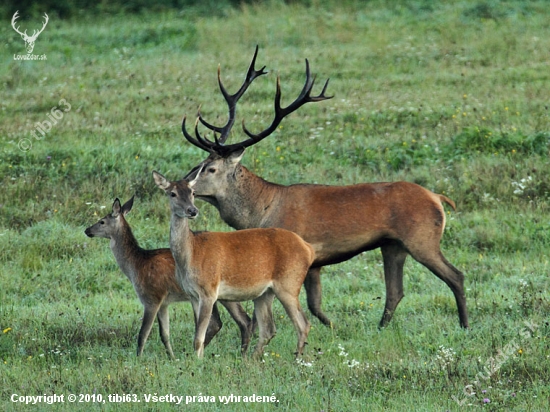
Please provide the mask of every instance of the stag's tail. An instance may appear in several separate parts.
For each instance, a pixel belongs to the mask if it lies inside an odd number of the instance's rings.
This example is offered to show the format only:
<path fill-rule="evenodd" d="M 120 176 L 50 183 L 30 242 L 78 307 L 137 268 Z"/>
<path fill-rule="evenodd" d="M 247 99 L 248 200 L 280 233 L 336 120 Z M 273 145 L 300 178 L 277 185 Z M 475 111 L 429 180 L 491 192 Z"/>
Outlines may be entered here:
<path fill-rule="evenodd" d="M 446 203 L 451 206 L 454 211 L 456 211 L 456 206 L 454 201 L 447 197 L 443 195 L 439 194 L 439 197 L 442 202 Z"/>

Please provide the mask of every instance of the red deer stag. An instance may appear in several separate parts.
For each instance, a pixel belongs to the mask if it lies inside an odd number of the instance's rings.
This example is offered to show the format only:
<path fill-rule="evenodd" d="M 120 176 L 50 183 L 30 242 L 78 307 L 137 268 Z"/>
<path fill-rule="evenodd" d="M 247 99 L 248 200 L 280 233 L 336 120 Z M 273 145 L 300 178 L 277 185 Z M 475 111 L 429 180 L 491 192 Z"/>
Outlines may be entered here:
<path fill-rule="evenodd" d="M 190 301 L 189 297 L 180 287 L 176 281 L 175 274 L 175 262 L 170 250 L 166 248 L 151 250 L 147 250 L 140 248 L 124 216 L 133 208 L 133 197 L 121 207 L 119 199 L 115 200 L 112 207 L 112 212 L 84 231 L 88 237 L 101 237 L 110 239 L 110 247 L 119 266 L 131 282 L 144 308 L 144 314 L 138 338 L 137 356 L 141 356 L 147 339 L 156 316 L 158 320 L 160 336 L 169 356 L 174 359 L 169 337 L 169 316 L 168 307 L 172 302 Z M 240 328 L 242 340 L 241 351 L 246 352 L 250 340 L 251 330 L 251 321 L 240 304 L 232 302 L 221 302 L 227 309 Z M 205 338 L 205 346 L 221 328 L 222 323 L 215 305 Z"/>
<path fill-rule="evenodd" d="M 199 358 L 203 357 L 205 332 L 212 310 L 213 304 L 219 299 L 231 301 L 254 300 L 254 316 L 259 327 L 259 339 L 253 355 L 257 357 L 263 355 L 263 348 L 276 333 L 271 309 L 274 296 L 279 299 L 293 323 L 298 336 L 296 356 L 300 356 L 305 345 L 310 325 L 300 306 L 299 293 L 303 282 L 314 259 L 314 249 L 295 233 L 281 229 L 254 229 L 232 232 L 205 232 L 195 233 L 190 230 L 188 220 L 195 218 L 199 213 L 194 204 L 193 183 L 186 180 L 170 182 L 157 172 L 153 172 L 154 181 L 169 197 L 171 211 L 170 232 L 170 247 L 176 262 L 176 276 L 183 289 L 189 294 L 195 314 L 196 328 L 194 346 Z"/>
<path fill-rule="evenodd" d="M 316 258 L 304 282 L 309 310 L 326 325 L 332 324 L 321 309 L 321 294 L 320 271 L 323 266 L 345 261 L 364 251 L 381 248 L 383 257 L 386 292 L 385 308 L 380 323 L 380 327 L 387 325 L 403 295 L 403 265 L 409 254 L 447 284 L 455 295 L 461 327 L 468 328 L 468 323 L 463 274 L 446 260 L 440 250 L 440 241 L 445 225 L 443 202 L 455 208 L 454 202 L 445 196 L 434 193 L 418 185 L 406 182 L 357 184 L 348 186 L 331 186 L 311 184 L 280 185 L 266 181 L 252 173 L 240 163 L 246 147 L 252 146 L 271 134 L 285 117 L 306 103 L 330 99 L 325 95 L 328 79 L 319 96 L 310 96 L 314 84 L 306 58 L 306 82 L 300 94 L 288 107 L 281 108 L 280 80 L 277 76 L 274 118 L 270 126 L 259 134 L 253 134 L 243 125 L 243 131 L 249 137 L 240 143 L 225 144 L 235 120 L 236 103 L 253 80 L 266 72 L 254 69 L 257 47 L 245 80 L 237 93 L 230 95 L 222 84 L 218 68 L 219 87 L 229 107 L 229 118 L 224 127 L 216 127 L 205 121 L 199 111 L 194 136 L 188 133 L 183 119 L 182 132 L 189 142 L 209 153 L 208 157 L 189 172 L 186 178 L 197 178 L 195 189 L 197 198 L 212 204 L 218 209 L 222 219 L 236 230 L 257 227 L 278 227 L 294 231 L 314 247 Z M 214 132 L 214 141 L 201 136 L 198 130 L 198 122 Z"/>

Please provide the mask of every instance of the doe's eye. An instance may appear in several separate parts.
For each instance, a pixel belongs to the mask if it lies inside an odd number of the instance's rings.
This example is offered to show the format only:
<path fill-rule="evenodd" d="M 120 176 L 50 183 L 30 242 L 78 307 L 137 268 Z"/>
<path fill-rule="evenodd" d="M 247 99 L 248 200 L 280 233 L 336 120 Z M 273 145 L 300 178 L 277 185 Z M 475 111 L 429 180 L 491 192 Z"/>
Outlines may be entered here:
<path fill-rule="evenodd" d="M 212 167 L 211 167 L 206 170 L 210 173 L 214 173 L 216 172 L 216 168 Z"/>
<path fill-rule="evenodd" d="M 173 192 L 171 192 L 170 195 L 172 197 L 176 197 L 176 194 Z"/>
<path fill-rule="evenodd" d="M 102 225 L 105 224 L 105 223 L 102 219 L 99 223 Z"/>

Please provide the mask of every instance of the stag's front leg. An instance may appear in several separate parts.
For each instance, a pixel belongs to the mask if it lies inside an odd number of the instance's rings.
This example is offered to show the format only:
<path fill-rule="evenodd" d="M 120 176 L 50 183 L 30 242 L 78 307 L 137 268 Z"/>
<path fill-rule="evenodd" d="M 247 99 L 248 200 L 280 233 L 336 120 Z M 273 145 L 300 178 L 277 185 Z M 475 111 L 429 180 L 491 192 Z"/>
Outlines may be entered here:
<path fill-rule="evenodd" d="M 392 318 L 398 304 L 404 296 L 403 289 L 403 269 L 406 258 L 408 254 L 406 250 L 398 243 L 390 243 L 381 247 L 383 258 L 386 289 L 386 299 L 385 308 L 379 326 L 381 328 L 386 326 Z"/>
<path fill-rule="evenodd" d="M 204 354 L 204 348 L 206 332 L 212 315 L 213 307 L 216 301 L 216 298 L 206 297 L 200 297 L 198 302 L 193 303 L 194 313 L 195 311 L 196 327 L 194 342 L 194 348 L 199 358 L 202 358 Z"/>
<path fill-rule="evenodd" d="M 326 326 L 332 327 L 332 323 L 321 309 L 322 293 L 320 275 L 321 267 L 317 268 L 310 268 L 304 281 L 304 287 L 306 291 L 308 307 L 311 313 L 319 319 Z"/>
<path fill-rule="evenodd" d="M 220 301 L 221 304 L 227 309 L 231 316 L 237 324 L 239 328 L 241 335 L 241 354 L 243 355 L 247 352 L 252 333 L 252 324 L 251 320 L 245 311 L 240 303 L 236 302 Z"/>
<path fill-rule="evenodd" d="M 254 317 L 258 325 L 259 333 L 259 338 L 255 349 L 253 355 L 254 358 L 259 359 L 263 356 L 263 350 L 264 348 L 276 334 L 276 329 L 273 318 L 272 309 L 273 300 L 275 295 L 272 291 L 268 290 L 262 295 L 254 300 Z"/>

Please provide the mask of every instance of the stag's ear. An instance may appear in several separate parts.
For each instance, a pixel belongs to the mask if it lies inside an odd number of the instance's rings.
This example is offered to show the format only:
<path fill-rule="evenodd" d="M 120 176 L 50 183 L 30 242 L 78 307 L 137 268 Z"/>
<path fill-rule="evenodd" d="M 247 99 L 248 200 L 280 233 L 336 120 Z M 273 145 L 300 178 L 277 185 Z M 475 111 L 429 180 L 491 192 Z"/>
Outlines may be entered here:
<path fill-rule="evenodd" d="M 197 182 L 202 171 L 204 167 L 204 164 L 202 164 L 196 173 L 194 179 L 190 180 L 187 180 L 189 187 L 193 188 L 194 186 Z"/>
<path fill-rule="evenodd" d="M 154 180 L 158 187 L 164 190 L 165 190 L 170 186 L 170 182 L 162 175 L 159 173 L 155 171 L 153 171 L 153 176 Z"/>
<path fill-rule="evenodd" d="M 133 204 L 135 195 L 123 205 L 121 211 L 123 215 L 125 215 L 131 211 Z"/>
<path fill-rule="evenodd" d="M 112 215 L 113 217 L 117 217 L 120 214 L 121 210 L 121 204 L 119 199 L 117 198 L 116 198 L 112 206 Z"/>
<path fill-rule="evenodd" d="M 244 147 L 234 151 L 232 151 L 227 158 L 227 162 L 228 161 L 233 165 L 235 165 L 240 162 L 244 154 L 246 149 Z"/>

